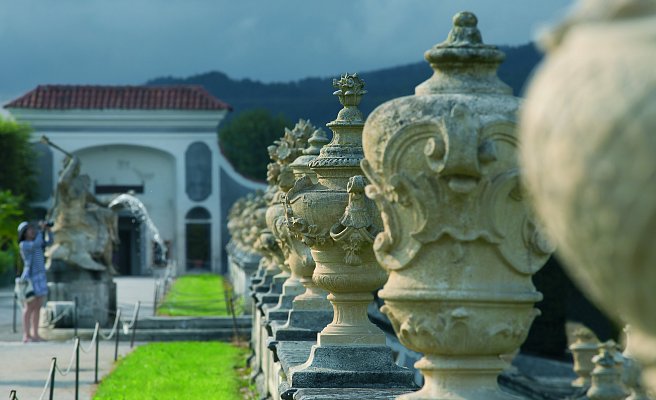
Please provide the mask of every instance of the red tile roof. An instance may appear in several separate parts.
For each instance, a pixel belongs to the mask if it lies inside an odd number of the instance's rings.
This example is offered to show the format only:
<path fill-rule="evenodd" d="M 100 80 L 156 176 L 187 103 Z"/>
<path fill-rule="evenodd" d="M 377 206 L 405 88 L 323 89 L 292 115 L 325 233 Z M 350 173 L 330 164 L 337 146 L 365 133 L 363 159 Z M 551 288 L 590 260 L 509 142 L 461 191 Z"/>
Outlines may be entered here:
<path fill-rule="evenodd" d="M 230 105 L 213 96 L 201 86 L 193 85 L 161 86 L 113 86 L 83 85 L 40 85 L 35 89 L 20 97 L 6 104 L 3 108 L 56 109 L 123 109 L 160 110 L 233 110 Z"/>

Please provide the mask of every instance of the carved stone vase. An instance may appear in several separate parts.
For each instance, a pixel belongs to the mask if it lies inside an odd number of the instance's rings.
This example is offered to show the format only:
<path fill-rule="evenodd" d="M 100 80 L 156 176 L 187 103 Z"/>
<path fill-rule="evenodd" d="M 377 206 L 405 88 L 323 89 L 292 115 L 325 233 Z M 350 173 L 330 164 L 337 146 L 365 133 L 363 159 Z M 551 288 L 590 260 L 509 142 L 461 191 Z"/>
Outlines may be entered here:
<path fill-rule="evenodd" d="M 381 310 L 388 316 L 402 344 L 425 355 L 415 365 L 423 374 L 426 383 L 420 391 L 401 397 L 411 399 L 497 399 L 514 397 L 498 389 L 497 376 L 508 365 L 499 356 L 514 353 L 525 339 L 532 321 L 539 312 L 532 306 L 543 297 L 532 284 L 531 276 L 544 265 L 552 249 L 542 238 L 528 210 L 519 178 L 520 172 L 516 161 L 517 141 L 514 122 L 519 100 L 511 95 L 511 89 L 497 78 L 496 70 L 505 55 L 495 47 L 483 44 L 474 13 L 462 12 L 453 17 L 453 27 L 446 40 L 426 52 L 425 57 L 434 70 L 434 75 L 416 88 L 416 95 L 395 99 L 376 108 L 368 118 L 363 133 L 364 160 L 361 166 L 371 182 L 366 194 L 375 200 L 381 212 L 384 229 L 376 238 L 374 248 L 377 259 L 390 275 L 379 295 L 386 302 Z"/>
<path fill-rule="evenodd" d="M 312 280 L 315 264 L 311 254 L 310 248 L 291 232 L 287 223 L 287 216 L 291 211 L 277 220 L 275 231 L 281 242 L 286 253 L 286 262 L 290 267 L 293 276 L 298 276 L 301 285 L 306 289 L 293 299 L 292 306 L 285 324 L 280 326 L 273 325 L 274 340 L 316 340 L 318 332 L 331 322 L 333 317 L 333 309 L 327 298 L 328 293 L 314 284 Z M 316 129 L 308 141 L 309 147 L 303 151 L 303 155 L 298 157 L 290 164 L 296 180 L 308 175 L 314 185 L 318 182 L 316 173 L 310 169 L 308 164 L 318 156 L 321 148 L 329 141 L 322 129 Z"/>
<path fill-rule="evenodd" d="M 245 240 L 248 243 L 252 243 L 253 248 L 262 255 L 259 268 L 256 274 L 260 276 L 259 281 L 253 284 L 253 297 L 259 302 L 260 293 L 266 292 L 270 290 L 273 277 L 281 272 L 279 257 L 277 257 L 280 252 L 275 237 L 267 230 L 265 236 L 261 233 L 267 229 L 266 222 L 266 215 L 269 205 L 278 189 L 277 186 L 269 182 L 269 186 L 266 191 L 259 207 L 253 211 L 250 231 Z"/>
<path fill-rule="evenodd" d="M 531 82 L 521 118 L 521 129 L 523 148 L 521 156 L 526 182 L 535 207 L 549 233 L 557 243 L 559 251 L 571 276 L 592 300 L 611 316 L 632 326 L 631 352 L 643 364 L 645 384 L 656 391 L 656 247 L 653 242 L 656 225 L 656 75 L 656 2 L 635 0 L 591 0 L 585 2 L 543 40 L 549 54 Z"/>
<path fill-rule="evenodd" d="M 293 185 L 295 181 L 293 171 L 290 165 L 297 158 L 303 154 L 303 150 L 307 147 L 309 138 L 316 129 L 309 121 L 301 119 L 292 129 L 285 128 L 284 136 L 274 142 L 268 149 L 271 158 L 278 166 L 277 184 L 278 190 L 274 195 L 266 214 L 267 232 L 271 232 L 275 238 L 280 253 L 276 253 L 283 258 L 279 260 L 282 272 L 274 278 L 274 283 L 277 279 L 282 280 L 281 292 L 275 293 L 277 302 L 275 306 L 269 308 L 265 310 L 267 320 L 286 320 L 294 298 L 305 290 L 300 281 L 300 276 L 296 270 L 292 270 L 289 263 L 291 250 L 284 232 L 280 231 L 281 222 L 285 217 L 285 211 L 283 203 L 286 193 Z"/>
<path fill-rule="evenodd" d="M 572 354 L 573 362 L 573 370 L 579 376 L 571 384 L 575 387 L 579 387 L 588 388 L 591 383 L 591 373 L 595 366 L 592 358 L 598 354 L 599 341 L 591 330 L 584 328 L 579 328 L 574 334 L 576 340 L 569 347 Z"/>
<path fill-rule="evenodd" d="M 592 361 L 595 366 L 591 374 L 591 385 L 586 394 L 587 398 L 591 400 L 625 400 L 629 394 L 623 385 L 622 380 L 622 366 L 623 360 L 617 351 L 616 344 L 612 341 L 604 343 L 600 344 L 598 354 L 593 357 Z"/>
<path fill-rule="evenodd" d="M 388 275 L 377 265 L 372 246 L 373 240 L 380 227 L 380 217 L 375 204 L 364 196 L 365 180 L 361 175 L 360 162 L 363 156 L 361 142 L 363 115 L 357 107 L 365 92 L 364 83 L 357 75 L 346 74 L 333 82 L 335 93 L 344 107 L 338 114 L 337 119 L 327 125 L 333 132 L 333 140 L 321 149 L 320 155 L 308 165 L 317 175 L 316 185 L 308 175 L 299 179 L 287 195 L 288 224 L 293 233 L 309 247 L 316 265 L 313 275 L 314 284 L 330 293 L 328 297 L 334 308 L 334 319 L 320 333 L 307 362 L 290 370 L 288 381 L 291 387 L 412 387 L 412 373 L 394 364 L 391 351 L 386 345 L 385 334 L 368 320 L 367 307 L 373 299 L 372 292 L 384 284 Z"/>

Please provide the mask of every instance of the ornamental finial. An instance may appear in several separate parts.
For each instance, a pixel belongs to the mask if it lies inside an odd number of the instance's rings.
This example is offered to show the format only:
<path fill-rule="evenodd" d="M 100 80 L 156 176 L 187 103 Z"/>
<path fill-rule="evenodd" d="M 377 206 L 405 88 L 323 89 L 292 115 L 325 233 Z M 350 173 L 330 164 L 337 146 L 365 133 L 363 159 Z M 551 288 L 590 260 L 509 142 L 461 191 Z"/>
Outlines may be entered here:
<path fill-rule="evenodd" d="M 303 150 L 303 154 L 308 155 L 312 155 L 316 156 L 319 155 L 321 148 L 329 142 L 329 140 L 325 132 L 321 129 L 316 129 L 308 141 L 309 147 Z"/>
<path fill-rule="evenodd" d="M 477 26 L 478 20 L 474 13 L 464 11 L 457 14 L 452 18 L 453 26 L 445 42 L 437 46 L 465 46 L 478 45 L 483 43 L 481 34 Z"/>
<path fill-rule="evenodd" d="M 351 74 L 346 73 L 338 79 L 333 79 L 333 87 L 338 90 L 332 93 L 338 97 L 340 102 L 344 107 L 338 114 L 337 119 L 333 122 L 342 123 L 365 122 L 361 111 L 357 108 L 363 96 L 368 92 L 364 89 L 365 83 L 363 79 L 359 77 L 357 73 Z"/>

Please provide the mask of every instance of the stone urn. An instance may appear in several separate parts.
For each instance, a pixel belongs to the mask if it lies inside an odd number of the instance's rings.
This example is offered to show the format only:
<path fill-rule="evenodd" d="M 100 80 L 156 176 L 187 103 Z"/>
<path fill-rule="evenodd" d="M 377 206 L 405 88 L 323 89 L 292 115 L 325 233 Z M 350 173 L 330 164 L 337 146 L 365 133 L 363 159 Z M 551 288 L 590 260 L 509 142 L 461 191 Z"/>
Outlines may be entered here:
<path fill-rule="evenodd" d="M 329 293 L 328 298 L 333 306 L 334 318 L 318 335 L 317 345 L 313 346 L 308 361 L 304 364 L 289 369 L 288 380 L 291 387 L 412 387 L 412 373 L 394 364 L 390 347 L 386 346 L 385 334 L 368 319 L 367 308 L 374 298 L 372 292 L 386 283 L 387 275 L 378 265 L 372 249 L 373 240 L 381 225 L 380 215 L 374 203 L 364 196 L 365 179 L 361 174 L 360 162 L 363 157 L 361 139 L 364 118 L 357 106 L 365 93 L 363 80 L 355 74 L 347 74 L 332 82 L 342 107 L 336 119 L 327 125 L 333 132 L 332 141 L 321 149 L 319 156 L 308 165 L 318 175 L 316 184 L 309 175 L 301 176 L 287 195 L 288 225 L 293 233 L 309 247 L 315 264 L 312 282 Z"/>
<path fill-rule="evenodd" d="M 591 400 L 625 400 L 629 394 L 622 382 L 622 366 L 623 360 L 617 351 L 614 341 L 610 341 L 599 345 L 598 354 L 593 357 L 592 361 L 595 366 L 591 374 L 591 384 L 586 393 L 587 398 Z"/>
<path fill-rule="evenodd" d="M 280 251 L 274 236 L 268 230 L 264 236 L 260 234 L 267 229 L 266 222 L 266 215 L 268 206 L 277 190 L 278 187 L 269 182 L 269 186 L 257 208 L 253 210 L 251 216 L 247 220 L 250 224 L 250 228 L 247 232 L 244 239 L 244 243 L 252 243 L 252 248 L 262 256 L 258 270 L 256 274 L 260 279 L 253 283 L 252 291 L 252 295 L 258 303 L 263 293 L 270 290 L 273 277 L 281 272 L 279 257 Z"/>
<path fill-rule="evenodd" d="M 499 399 L 513 397 L 497 388 L 497 375 L 508 366 L 500 356 L 513 354 L 525 339 L 532 321 L 539 312 L 532 306 L 543 297 L 532 284 L 531 276 L 543 266 L 552 250 L 537 229 L 524 197 L 516 155 L 518 145 L 515 122 L 519 99 L 511 95 L 511 89 L 497 78 L 496 71 L 505 55 L 494 46 L 483 44 L 474 13 L 462 12 L 453 17 L 453 27 L 446 40 L 426 52 L 425 57 L 434 70 L 434 75 L 416 88 L 416 95 L 396 99 L 380 105 L 368 118 L 363 131 L 364 160 L 361 165 L 370 182 L 366 194 L 375 200 L 381 212 L 385 230 L 378 234 L 373 245 L 378 262 L 389 272 L 389 279 L 379 294 L 385 303 L 381 310 L 388 316 L 402 344 L 425 355 L 415 365 L 423 374 L 426 383 L 420 391 L 402 397 L 409 399 Z"/>
<path fill-rule="evenodd" d="M 309 121 L 301 119 L 292 129 L 285 128 L 284 136 L 267 148 L 271 158 L 278 166 L 279 171 L 276 182 L 278 188 L 271 201 L 266 213 L 267 232 L 272 234 L 280 251 L 278 255 L 282 257 L 279 261 L 282 272 L 275 277 L 273 281 L 282 280 L 281 292 L 274 292 L 278 303 L 265 311 L 267 320 L 286 320 L 294 298 L 306 290 L 300 281 L 298 270 L 292 270 L 289 262 L 291 253 L 290 243 L 286 238 L 286 233 L 279 229 L 285 217 L 285 211 L 283 203 L 286 193 L 294 185 L 295 177 L 290 164 L 303 154 L 303 150 L 307 147 L 309 138 L 316 129 Z"/>
<path fill-rule="evenodd" d="M 656 391 L 656 247 L 652 242 L 656 227 L 656 74 L 656 2 L 636 0 L 590 0 L 583 3 L 543 40 L 548 55 L 532 80 L 521 116 L 522 152 L 521 157 L 526 183 L 536 210 L 550 235 L 556 242 L 569 273 L 590 298 L 609 315 L 632 326 L 631 352 L 643 364 L 645 384 Z"/>
<path fill-rule="evenodd" d="M 587 328 L 582 327 L 574 332 L 575 341 L 569 347 L 572 354 L 573 362 L 573 370 L 579 377 L 570 383 L 575 387 L 582 387 L 586 388 L 590 387 L 591 381 L 591 373 L 595 366 L 592 358 L 598 354 L 599 345 L 599 341 L 592 331 Z"/>
<path fill-rule="evenodd" d="M 327 299 L 328 292 L 318 287 L 312 280 L 315 264 L 311 254 L 310 248 L 291 232 L 287 223 L 290 210 L 284 216 L 276 221 L 276 234 L 280 239 L 287 256 L 286 262 L 290 267 L 293 276 L 298 276 L 301 284 L 305 290 L 294 298 L 288 319 L 284 325 L 279 326 L 273 325 L 274 340 L 316 340 L 318 332 L 331 322 L 333 317 L 333 307 Z M 308 141 L 309 147 L 303 151 L 303 155 L 299 156 L 290 165 L 296 179 L 308 176 L 314 184 L 318 183 L 316 173 L 310 169 L 308 164 L 318 156 L 322 147 L 329 142 L 324 130 L 316 129 Z"/>

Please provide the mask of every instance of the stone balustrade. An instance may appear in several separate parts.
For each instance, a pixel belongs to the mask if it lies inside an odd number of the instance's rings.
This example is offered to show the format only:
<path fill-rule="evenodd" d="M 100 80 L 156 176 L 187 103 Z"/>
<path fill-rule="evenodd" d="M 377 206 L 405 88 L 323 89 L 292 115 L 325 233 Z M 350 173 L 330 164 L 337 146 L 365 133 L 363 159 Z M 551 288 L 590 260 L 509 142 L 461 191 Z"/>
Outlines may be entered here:
<path fill-rule="evenodd" d="M 479 400 L 523 398 L 555 398 L 588 394 L 589 398 L 648 399 L 639 379 L 638 367 L 626 355 L 621 368 L 615 363 L 619 353 L 610 344 L 600 345 L 594 335 L 579 334 L 572 348 L 578 380 L 568 363 L 547 363 L 552 371 L 568 370 L 556 379 L 541 381 L 528 378 L 516 366 L 537 365 L 541 360 L 517 354 L 538 311 L 533 305 L 542 298 L 530 280 L 554 251 L 553 243 L 541 234 L 541 223 L 533 216 L 518 161 L 519 142 L 516 124 L 520 101 L 495 74 L 505 55 L 498 48 L 484 43 L 474 13 L 457 13 L 447 39 L 424 53 L 435 73 L 416 88 L 415 95 L 389 101 L 376 108 L 366 120 L 358 106 L 366 91 L 358 74 L 346 74 L 334 81 L 335 93 L 343 107 L 328 127 L 334 135 L 329 143 L 323 131 L 302 120 L 268 148 L 272 161 L 269 167 L 267 192 L 246 198 L 235 205 L 228 225 L 233 238 L 229 248 L 232 280 L 246 286 L 244 274 L 259 266 L 250 278 L 253 303 L 252 370 L 261 395 L 272 399 L 428 399 Z M 537 195 L 549 197 L 539 182 L 551 169 L 540 165 L 535 143 L 527 148 L 530 186 Z M 384 315 L 371 312 L 374 291 L 379 293 Z M 404 357 L 419 359 L 412 368 L 397 365 Z M 560 217 L 553 231 L 568 239 L 560 228 L 567 226 Z M 523 123 L 525 132 L 533 129 L 530 111 Z M 643 332 L 650 327 L 640 323 L 638 341 L 648 340 Z M 550 384 L 561 386 L 543 396 Z M 553 213 L 553 206 L 538 208 Z"/>

